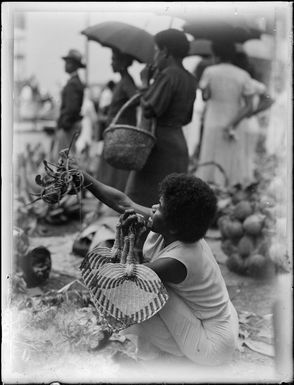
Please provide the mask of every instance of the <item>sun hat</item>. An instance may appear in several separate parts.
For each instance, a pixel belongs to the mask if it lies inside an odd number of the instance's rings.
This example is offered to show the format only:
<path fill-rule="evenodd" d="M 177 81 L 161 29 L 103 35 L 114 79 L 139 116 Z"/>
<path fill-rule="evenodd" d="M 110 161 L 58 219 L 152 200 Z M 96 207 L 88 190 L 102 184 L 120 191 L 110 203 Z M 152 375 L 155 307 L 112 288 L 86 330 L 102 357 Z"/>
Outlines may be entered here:
<path fill-rule="evenodd" d="M 70 49 L 67 55 L 62 57 L 63 60 L 71 60 L 75 62 L 79 65 L 80 68 L 85 68 L 86 66 L 83 62 L 82 56 L 80 52 L 78 50 L 74 49 Z"/>

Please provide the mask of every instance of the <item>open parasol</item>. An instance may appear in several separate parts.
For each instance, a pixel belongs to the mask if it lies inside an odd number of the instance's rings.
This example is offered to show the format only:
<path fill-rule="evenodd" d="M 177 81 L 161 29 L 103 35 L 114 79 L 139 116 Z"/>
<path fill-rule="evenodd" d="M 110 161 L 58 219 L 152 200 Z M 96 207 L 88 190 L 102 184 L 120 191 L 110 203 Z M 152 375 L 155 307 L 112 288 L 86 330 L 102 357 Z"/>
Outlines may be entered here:
<path fill-rule="evenodd" d="M 209 56 L 213 55 L 212 44 L 212 40 L 204 39 L 197 39 L 190 42 L 189 56 Z M 237 52 L 243 52 L 243 45 L 240 43 L 235 43 L 235 47 Z"/>
<path fill-rule="evenodd" d="M 252 39 L 256 39 L 260 38 L 262 32 L 260 30 L 244 25 L 239 25 L 229 21 L 215 20 L 210 19 L 208 20 L 202 20 L 196 21 L 190 21 L 186 23 L 183 27 L 184 32 L 188 33 L 195 37 L 195 39 L 206 39 L 213 40 L 232 41 L 238 43 L 243 43 L 248 40 Z"/>
<path fill-rule="evenodd" d="M 90 40 L 95 41 L 106 47 L 119 50 L 123 53 L 130 55 L 140 62 L 147 63 L 152 63 L 154 52 L 154 45 L 153 36 L 145 30 L 122 22 L 112 21 L 107 21 L 87 28 L 81 32 L 84 35 Z"/>
<path fill-rule="evenodd" d="M 235 14 L 232 10 L 224 12 L 220 10 L 216 11 L 217 10 L 209 12 L 201 12 L 186 14 L 184 18 L 187 21 L 183 27 L 184 32 L 191 34 L 196 39 L 206 39 L 216 41 L 216 40 L 227 41 L 231 41 L 237 43 L 243 43 L 248 40 L 260 38 L 262 32 L 254 22 L 254 18 L 249 18 L 241 14 Z"/>
<path fill-rule="evenodd" d="M 198 39 L 190 42 L 189 56 L 195 56 L 193 55 L 202 56 L 210 56 L 213 54 L 212 49 L 212 41 L 205 39 Z"/>

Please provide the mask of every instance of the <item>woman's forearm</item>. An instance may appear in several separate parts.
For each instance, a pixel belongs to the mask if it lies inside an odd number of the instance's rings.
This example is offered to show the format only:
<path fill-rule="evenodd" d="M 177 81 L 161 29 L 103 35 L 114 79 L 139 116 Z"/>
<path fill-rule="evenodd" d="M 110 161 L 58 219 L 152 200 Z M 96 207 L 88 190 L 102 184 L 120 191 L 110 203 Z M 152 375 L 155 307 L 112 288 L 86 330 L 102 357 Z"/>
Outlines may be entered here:
<path fill-rule="evenodd" d="M 251 111 L 251 107 L 249 106 L 245 106 L 238 114 L 230 123 L 228 126 L 231 126 L 236 127 L 241 121 L 242 120 L 246 117 L 248 117 L 248 115 Z"/>
<path fill-rule="evenodd" d="M 129 209 L 127 196 L 123 193 L 118 190 L 104 184 L 100 182 L 85 172 L 83 172 L 84 180 L 84 185 L 95 197 L 108 206 L 116 211 L 120 213 L 124 213 L 124 210 Z"/>
<path fill-rule="evenodd" d="M 151 215 L 151 209 L 145 207 L 137 204 L 130 199 L 127 195 L 116 189 L 112 187 L 106 185 L 100 182 L 85 172 L 83 172 L 84 180 L 84 186 L 98 199 L 103 203 L 114 210 L 121 214 L 126 210 L 133 209 L 137 212 L 147 217 Z"/>
<path fill-rule="evenodd" d="M 248 117 L 250 117 L 257 114 L 270 108 L 274 102 L 274 99 L 267 95 L 266 98 L 266 99 L 261 100 L 258 105 L 256 109 L 249 112 Z"/>

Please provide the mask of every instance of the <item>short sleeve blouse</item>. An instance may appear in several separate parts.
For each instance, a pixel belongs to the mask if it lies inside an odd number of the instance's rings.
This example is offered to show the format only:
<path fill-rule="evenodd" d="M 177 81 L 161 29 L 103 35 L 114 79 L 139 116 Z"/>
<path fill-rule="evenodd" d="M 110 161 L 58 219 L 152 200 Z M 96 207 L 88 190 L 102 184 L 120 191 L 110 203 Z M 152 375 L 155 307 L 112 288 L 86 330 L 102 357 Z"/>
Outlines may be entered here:
<path fill-rule="evenodd" d="M 203 90 L 207 88 L 211 91 L 217 91 L 213 93 L 218 93 L 218 90 L 222 95 L 226 91 L 233 90 L 232 95 L 236 92 L 244 96 L 250 96 L 260 92 L 263 84 L 252 79 L 249 73 L 236 66 L 226 63 L 221 63 L 223 64 L 214 65 L 207 68 L 204 71 L 199 84 L 199 87 Z"/>
<path fill-rule="evenodd" d="M 189 123 L 192 119 L 193 107 L 196 95 L 196 79 L 187 71 L 183 68 L 173 67 L 168 67 L 159 73 L 154 82 L 145 93 L 141 102 L 143 109 L 153 111 L 153 116 L 157 118 L 158 124 L 172 126 L 180 127 Z"/>

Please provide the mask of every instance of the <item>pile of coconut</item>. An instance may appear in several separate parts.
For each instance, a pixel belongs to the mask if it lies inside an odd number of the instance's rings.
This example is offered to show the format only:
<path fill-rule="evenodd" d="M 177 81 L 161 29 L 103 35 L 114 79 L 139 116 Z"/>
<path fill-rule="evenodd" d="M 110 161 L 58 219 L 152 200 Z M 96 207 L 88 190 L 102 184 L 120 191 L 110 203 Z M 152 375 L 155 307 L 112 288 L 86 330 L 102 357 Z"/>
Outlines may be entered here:
<path fill-rule="evenodd" d="M 257 183 L 243 189 L 237 188 L 232 195 L 231 201 L 222 216 L 219 217 L 218 224 L 221 234 L 222 250 L 228 256 L 227 265 L 230 270 L 242 275 L 248 275 L 254 277 L 261 277 L 274 274 L 277 269 L 284 271 L 289 271 L 290 267 L 289 255 L 287 251 L 287 191 L 285 178 L 277 177 L 272 179 L 269 183 L 261 185 Z"/>

